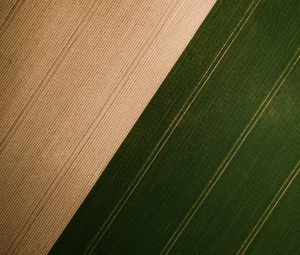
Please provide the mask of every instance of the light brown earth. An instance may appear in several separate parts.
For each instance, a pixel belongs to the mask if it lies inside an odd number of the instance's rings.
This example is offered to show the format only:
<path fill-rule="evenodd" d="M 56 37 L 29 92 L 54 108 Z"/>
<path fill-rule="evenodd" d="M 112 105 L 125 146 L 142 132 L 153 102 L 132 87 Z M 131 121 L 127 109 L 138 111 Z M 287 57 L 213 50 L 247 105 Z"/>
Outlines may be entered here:
<path fill-rule="evenodd" d="M 48 252 L 96 181 L 152 97 L 215 2 L 215 0 L 162 0 L 144 1 L 124 0 L 116 1 L 50 0 L 46 1 L 32 0 L 24 1 L 16 0 L 12 1 L 1 0 L 0 7 L 0 156 L 1 177 L 0 182 L 0 254 L 44 254 Z"/>

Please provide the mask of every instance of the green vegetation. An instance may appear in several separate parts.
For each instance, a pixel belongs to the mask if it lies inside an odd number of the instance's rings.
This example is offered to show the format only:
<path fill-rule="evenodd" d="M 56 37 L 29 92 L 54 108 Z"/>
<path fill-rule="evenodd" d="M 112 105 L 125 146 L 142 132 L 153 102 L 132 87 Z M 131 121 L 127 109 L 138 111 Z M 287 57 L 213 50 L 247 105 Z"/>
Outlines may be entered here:
<path fill-rule="evenodd" d="M 280 0 L 224 1 L 217 3 L 172 70 L 78 211 L 53 248 L 50 254 L 238 254 L 300 254 L 300 208 L 299 204 L 300 196 L 299 164 L 300 156 L 300 70 L 299 62 L 300 52 L 300 4 L 298 0 L 284 1 Z"/>

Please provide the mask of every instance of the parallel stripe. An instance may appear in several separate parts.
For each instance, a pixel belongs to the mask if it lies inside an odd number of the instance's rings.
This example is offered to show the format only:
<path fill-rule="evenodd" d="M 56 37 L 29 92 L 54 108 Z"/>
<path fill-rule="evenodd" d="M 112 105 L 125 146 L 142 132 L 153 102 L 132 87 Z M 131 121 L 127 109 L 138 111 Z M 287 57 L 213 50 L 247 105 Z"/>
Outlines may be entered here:
<path fill-rule="evenodd" d="M 262 115 L 272 100 L 284 83 L 286 79 L 296 64 L 300 57 L 299 52 L 300 48 L 299 47 L 296 53 L 286 67 L 267 96 L 264 100 L 247 125 L 240 136 L 234 144 L 232 148 L 227 155 L 221 164 L 218 169 L 204 189 L 196 201 L 186 215 L 180 224 L 178 228 L 171 237 L 165 246 L 161 253 L 162 254 L 168 254 L 168 253 L 174 245 L 197 211 L 201 206 L 209 194 L 225 171 L 243 143 L 251 132 Z"/>
<path fill-rule="evenodd" d="M 132 64 L 130 65 L 117 83 L 123 83 L 122 87 L 116 86 L 115 88 L 109 96 L 106 101 L 103 107 L 99 111 L 95 118 L 89 126 L 84 134 L 74 148 L 74 149 L 66 161 L 57 174 L 53 179 L 51 183 L 42 196 L 38 202 L 35 208 L 31 213 L 26 221 L 24 225 L 20 230 L 14 241 L 10 246 L 9 250 L 14 246 L 13 252 L 16 250 L 30 227 L 35 221 L 42 211 L 47 204 L 56 188 L 59 184 L 61 179 L 65 176 L 72 165 L 72 162 L 74 162 L 80 154 L 92 136 L 92 135 L 101 123 L 101 121 L 110 108 L 114 103 L 117 97 L 124 87 L 126 83 L 130 77 L 128 74 L 132 73 L 134 69 L 138 66 L 141 60 L 143 55 L 151 46 L 164 27 L 165 21 L 161 21 L 164 17 L 168 18 L 170 13 L 173 13 L 173 9 L 182 6 L 182 2 L 179 0 L 174 4 L 170 4 L 163 15 L 157 22 L 157 26 L 161 23 L 163 24 L 157 29 L 152 29 L 157 33 L 152 37 L 152 33 L 148 36 L 148 40 L 141 46 L 139 51 L 137 55 L 133 60 Z M 17 238 L 19 241 L 15 245 Z"/>
<path fill-rule="evenodd" d="M 154 161 L 178 125 L 193 103 L 202 90 L 213 73 L 231 46 L 234 42 L 241 31 L 257 7 L 260 1 L 254 0 L 248 8 L 243 16 L 226 41 L 223 46 L 217 54 L 210 65 L 205 73 L 197 84 L 193 91 L 174 119 L 165 132 L 152 152 L 149 156 L 139 172 L 127 189 L 102 226 L 90 244 L 84 254 L 91 254 L 105 234 L 108 229 L 124 206 Z M 103 233 L 101 235 L 102 229 Z"/>
<path fill-rule="evenodd" d="M 281 200 L 288 190 L 288 189 L 291 185 L 297 176 L 300 172 L 300 162 L 299 160 L 297 164 L 285 181 L 271 202 L 266 209 L 261 217 L 248 236 L 245 240 L 240 248 L 236 254 L 239 255 L 245 254 L 245 253 L 263 226 L 270 216 Z"/>
<path fill-rule="evenodd" d="M 84 30 L 84 28 L 92 17 L 91 13 L 95 7 L 97 8 L 98 1 L 95 0 L 90 7 L 70 37 L 53 63 L 50 67 L 41 81 L 35 89 L 31 95 L 29 99 L 21 110 L 16 118 L 10 127 L 7 131 L 0 143 L 0 156 L 10 142 L 14 135 L 20 127 L 24 121 L 27 114 L 30 112 L 38 98 L 47 86 L 59 68 L 70 51 L 70 50 Z"/>
<path fill-rule="evenodd" d="M 3 21 L 1 25 L 0 32 L 0 40 L 12 22 L 21 8 L 25 2 L 27 0 L 17 0 L 8 14 Z"/>

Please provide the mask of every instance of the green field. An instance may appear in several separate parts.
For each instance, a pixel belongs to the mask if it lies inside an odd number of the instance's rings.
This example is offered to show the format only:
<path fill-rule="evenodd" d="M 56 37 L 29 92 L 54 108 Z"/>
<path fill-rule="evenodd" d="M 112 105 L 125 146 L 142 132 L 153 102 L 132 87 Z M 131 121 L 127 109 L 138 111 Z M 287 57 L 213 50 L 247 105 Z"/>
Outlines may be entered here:
<path fill-rule="evenodd" d="M 250 1 L 218 1 L 129 134 L 84 202 L 52 249 L 50 254 L 234 254 L 300 254 L 300 103 L 300 0 L 258 0 Z"/>

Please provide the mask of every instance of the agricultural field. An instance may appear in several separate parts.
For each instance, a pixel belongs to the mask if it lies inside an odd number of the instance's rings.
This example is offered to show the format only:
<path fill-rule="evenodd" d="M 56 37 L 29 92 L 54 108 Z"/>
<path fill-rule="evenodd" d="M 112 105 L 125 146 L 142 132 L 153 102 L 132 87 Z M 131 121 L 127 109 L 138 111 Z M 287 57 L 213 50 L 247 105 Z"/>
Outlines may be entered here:
<path fill-rule="evenodd" d="M 300 254 L 300 179 L 299 175 L 300 167 L 300 9 L 299 1 L 262 0 L 246 1 L 217 1 L 217 2 L 130 132 L 81 206 L 51 250 L 50 254 L 270 254 Z"/>

